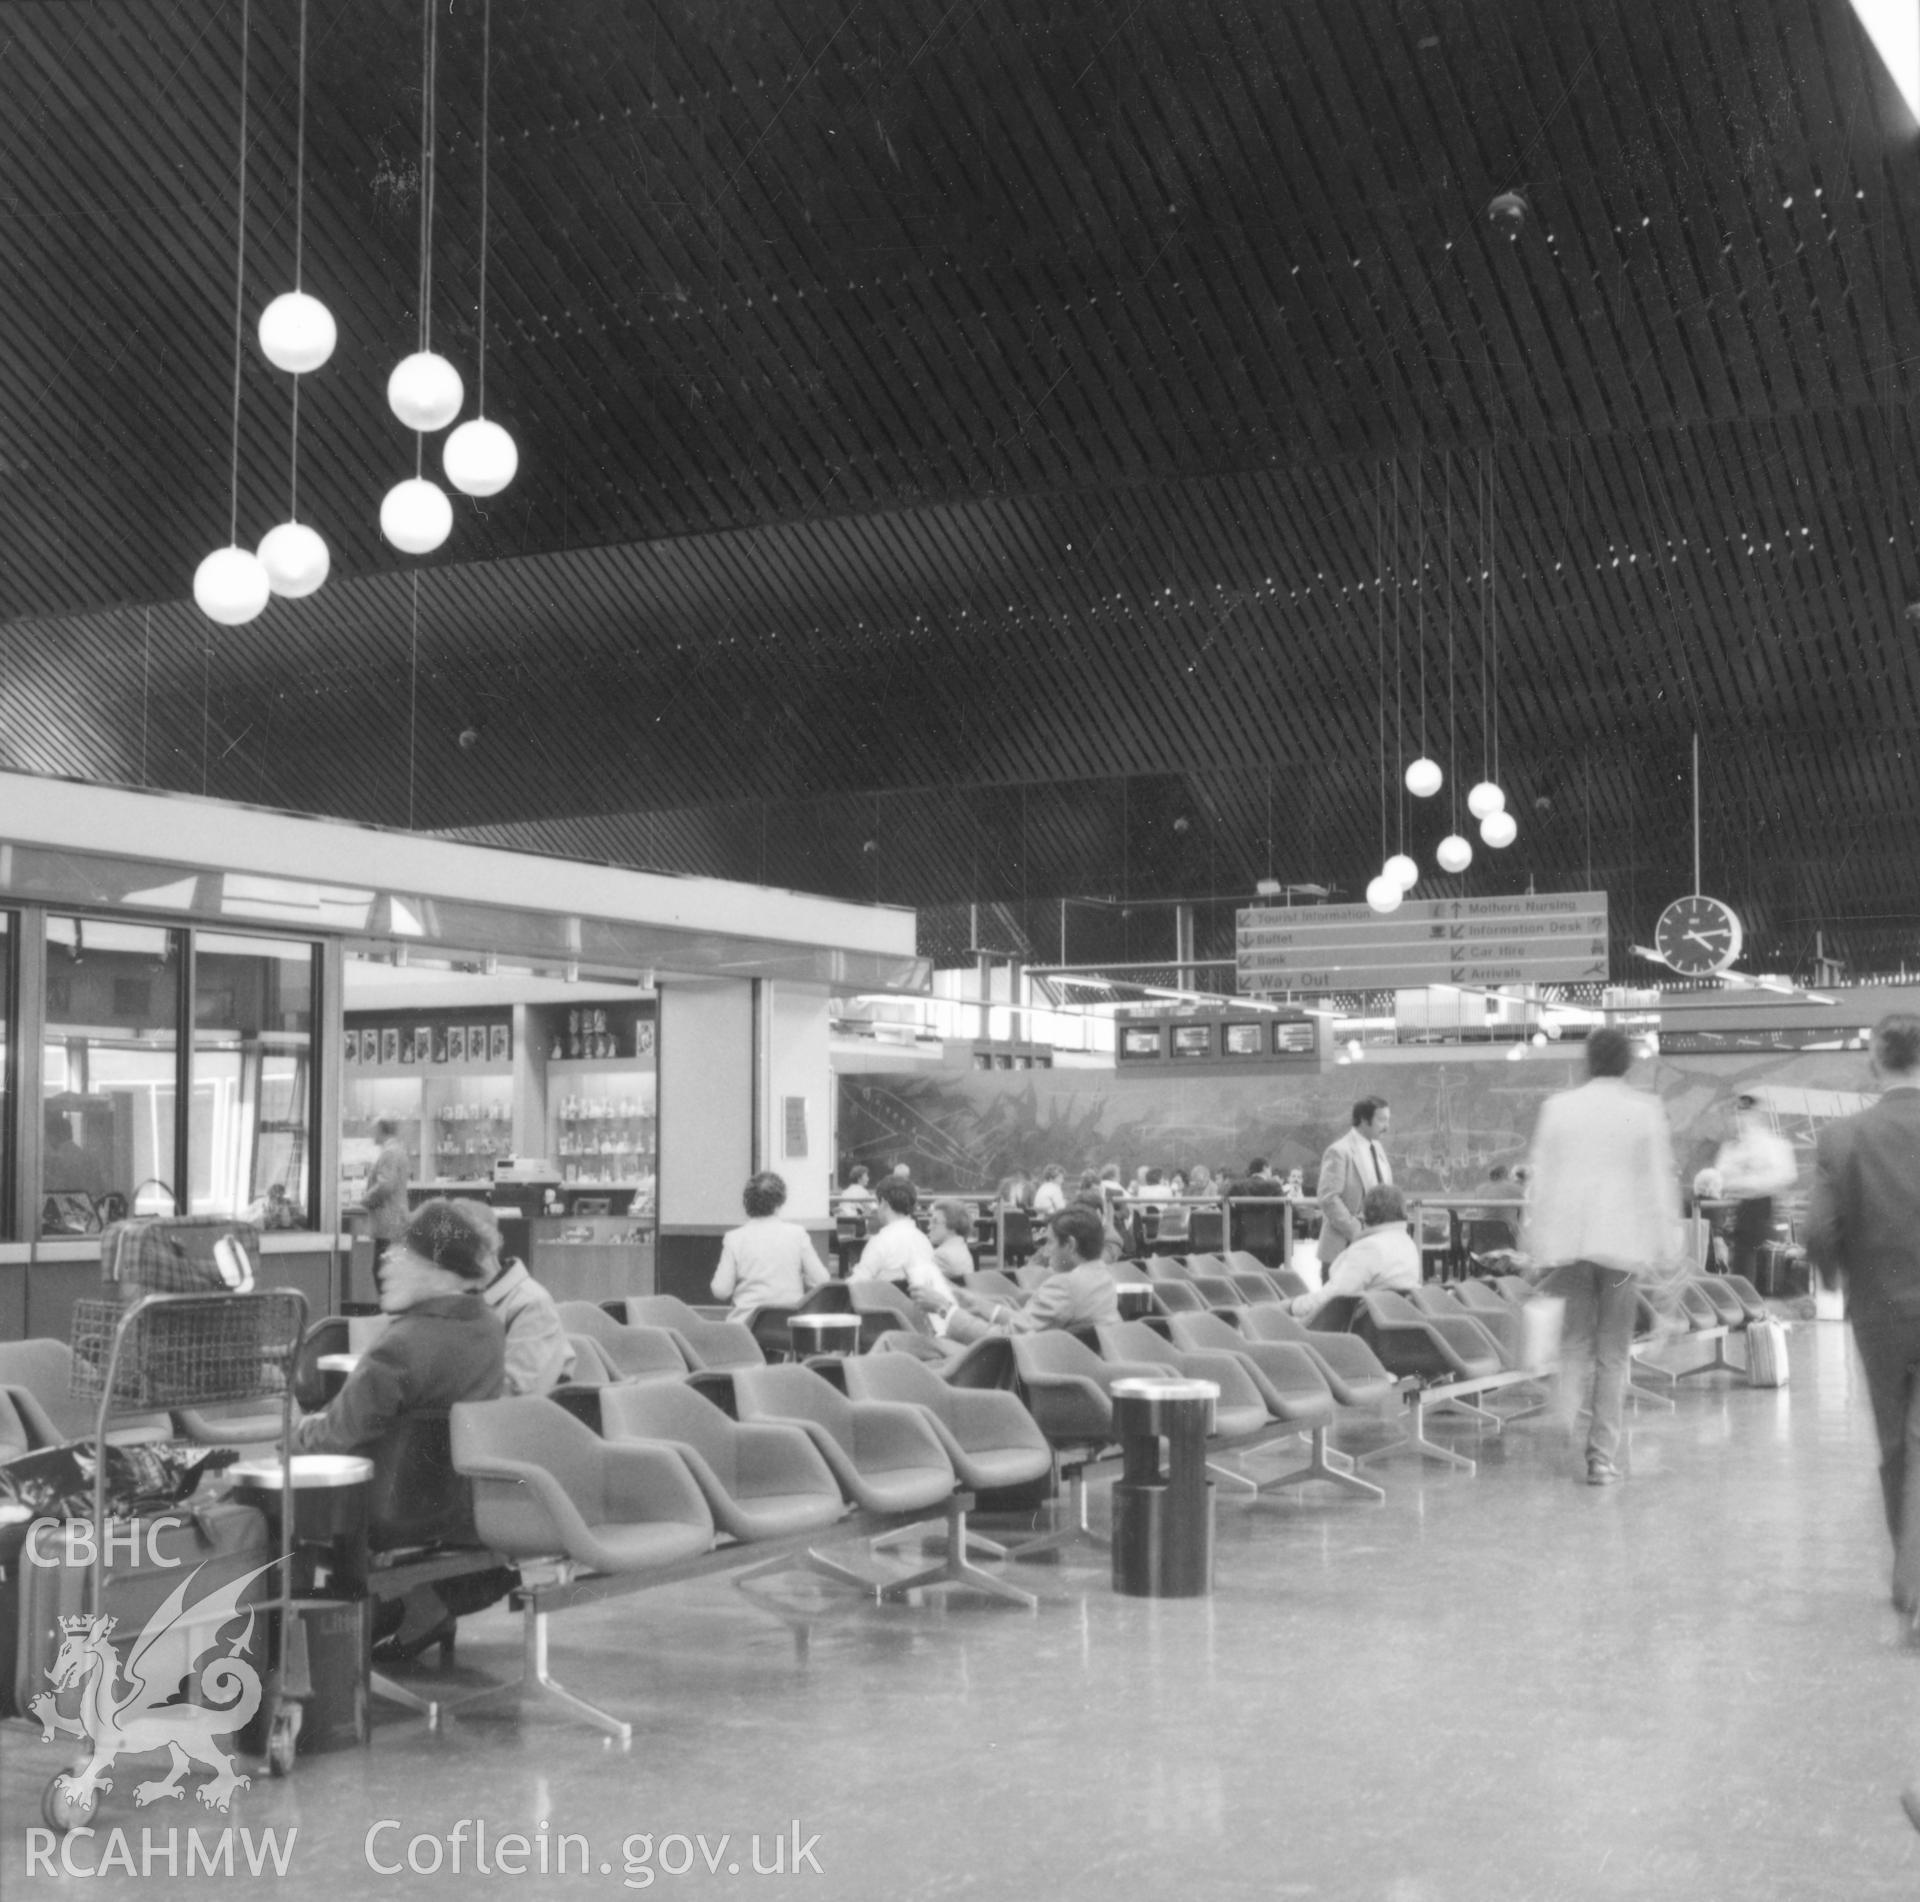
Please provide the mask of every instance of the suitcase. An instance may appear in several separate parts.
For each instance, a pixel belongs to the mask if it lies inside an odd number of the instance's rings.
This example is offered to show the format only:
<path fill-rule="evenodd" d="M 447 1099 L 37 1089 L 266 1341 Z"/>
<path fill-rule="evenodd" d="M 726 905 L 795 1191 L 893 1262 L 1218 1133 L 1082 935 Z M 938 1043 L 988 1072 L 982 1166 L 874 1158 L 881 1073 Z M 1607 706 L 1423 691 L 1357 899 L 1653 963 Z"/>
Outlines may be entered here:
<path fill-rule="evenodd" d="M 1803 1249 L 1779 1242 L 1765 1242 L 1756 1251 L 1754 1280 L 1761 1295 L 1769 1299 L 1793 1299 L 1805 1296 L 1811 1291 L 1811 1272 Z"/>
<path fill-rule="evenodd" d="M 1788 1385 L 1789 1373 L 1786 1327 L 1777 1318 L 1752 1321 L 1745 1330 L 1748 1358 L 1748 1380 L 1750 1385 L 1763 1388 L 1779 1388 Z"/>
<path fill-rule="evenodd" d="M 147 1294 L 248 1292 L 256 1285 L 260 1258 L 260 1231 L 256 1226 L 216 1217 L 155 1218 L 141 1217 L 114 1222 L 101 1236 L 102 1279 L 119 1287 L 124 1304 L 130 1305 Z"/>
<path fill-rule="evenodd" d="M 278 1600 L 279 1539 L 261 1511 L 225 1500 L 187 1502 L 166 1511 L 111 1522 L 114 1541 L 103 1581 L 104 1609 L 116 1618 L 112 1642 L 124 1662 L 154 1614 L 195 1567 L 185 1619 L 160 1636 L 143 1660 L 143 1671 L 163 1702 L 185 1678 L 189 1697 L 195 1694 L 199 1674 L 192 1669 L 219 1637 L 225 1652 L 244 1628 L 232 1619 L 219 1629 L 193 1618 L 193 1607 L 207 1592 L 256 1572 L 238 1600 L 254 1612 L 238 1655 L 251 1660 L 264 1685 L 269 1667 L 269 1608 Z M 31 1699 L 51 1689 L 48 1673 L 62 1642 L 60 1619 L 86 1609 L 90 1590 L 92 1521 L 81 1519 L 59 1523 L 41 1520 L 31 1547 L 44 1563 L 23 1552 L 9 1580 L 17 1595 L 17 1648 L 10 1680 L 4 1685 L 10 1715 L 31 1715 Z M 78 1690 L 61 1692 L 56 1707 L 70 1718 L 78 1710 Z M 127 1541 L 137 1532 L 137 1556 Z"/>

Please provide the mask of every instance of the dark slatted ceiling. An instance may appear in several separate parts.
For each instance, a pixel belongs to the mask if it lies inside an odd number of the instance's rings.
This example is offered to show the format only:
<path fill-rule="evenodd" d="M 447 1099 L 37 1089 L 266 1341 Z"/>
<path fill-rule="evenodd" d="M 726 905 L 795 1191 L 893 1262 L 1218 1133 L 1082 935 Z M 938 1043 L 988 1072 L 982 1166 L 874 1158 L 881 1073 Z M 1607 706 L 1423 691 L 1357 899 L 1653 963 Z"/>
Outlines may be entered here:
<path fill-rule="evenodd" d="M 1920 361 L 1914 131 L 1843 0 L 1677 9 L 1643 0 L 1361 0 L 847 4 L 494 0 L 487 400 L 523 451 L 513 488 L 460 510 L 446 551 L 411 564 L 378 538 L 378 497 L 414 463 L 381 389 L 419 332 L 419 14 L 368 0 L 314 0 L 310 46 L 304 279 L 340 317 L 341 349 L 301 390 L 300 500 L 335 552 L 329 586 L 242 629 L 212 628 L 187 598 L 194 564 L 227 535 L 239 14 L 213 0 L 170 7 L 10 5 L 0 101 L 0 764 L 190 790 L 928 908 L 987 900 L 1045 947 L 1063 894 L 1150 906 L 1093 938 L 1164 954 L 1150 900 L 1218 897 L 1208 931 L 1265 875 L 1360 891 L 1380 857 L 1382 707 L 1391 778 L 1424 734 L 1463 790 L 1497 749 L 1522 838 L 1434 891 L 1608 886 L 1622 976 L 1661 903 L 1692 885 L 1690 740 L 1703 736 L 1703 881 L 1744 907 L 1758 958 L 1804 969 L 1816 940 L 1865 967 L 1920 951 L 1911 738 L 1919 711 L 1911 364 Z M 478 334 L 478 9 L 442 15 L 433 333 L 471 380 Z M 262 0 L 251 54 L 247 318 L 293 275 L 294 5 Z M 249 544 L 288 507 L 288 385 L 246 350 L 238 521 Z M 1384 833 L 1429 857 L 1451 813 L 1391 798 Z M 1484 215 L 1500 189 L 1524 188 L 1534 215 L 1512 234 Z"/>

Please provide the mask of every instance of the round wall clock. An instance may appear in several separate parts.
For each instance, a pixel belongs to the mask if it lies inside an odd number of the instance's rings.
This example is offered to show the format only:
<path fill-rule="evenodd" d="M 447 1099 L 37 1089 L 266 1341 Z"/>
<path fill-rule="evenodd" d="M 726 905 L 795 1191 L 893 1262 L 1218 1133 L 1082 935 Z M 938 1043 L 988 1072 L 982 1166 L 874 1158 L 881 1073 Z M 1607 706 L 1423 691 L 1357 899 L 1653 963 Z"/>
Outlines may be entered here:
<path fill-rule="evenodd" d="M 1722 900 L 1695 893 L 1674 901 L 1662 912 L 1656 928 L 1654 947 L 1671 968 L 1685 976 L 1707 976 L 1723 972 L 1739 958 L 1743 943 L 1743 927 L 1736 913 Z"/>

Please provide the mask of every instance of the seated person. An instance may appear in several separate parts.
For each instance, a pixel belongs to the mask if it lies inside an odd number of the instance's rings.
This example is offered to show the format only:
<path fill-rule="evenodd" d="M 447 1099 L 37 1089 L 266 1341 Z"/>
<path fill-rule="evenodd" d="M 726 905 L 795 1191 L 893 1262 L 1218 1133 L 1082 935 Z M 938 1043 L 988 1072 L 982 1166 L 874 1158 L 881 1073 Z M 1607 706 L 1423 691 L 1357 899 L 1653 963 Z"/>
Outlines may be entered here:
<path fill-rule="evenodd" d="M 1064 1172 L 1062 1166 L 1056 1163 L 1047 1165 L 1042 1171 L 1039 1183 L 1034 1192 L 1031 1206 L 1032 1214 L 1037 1218 L 1049 1218 L 1067 1204 L 1067 1195 L 1064 1185 Z"/>
<path fill-rule="evenodd" d="M 403 1412 L 447 1409 L 460 1401 L 496 1398 L 504 1391 L 506 1340 L 504 1325 L 480 1294 L 497 1267 L 491 1249 L 497 1233 L 445 1198 L 434 1198 L 416 1210 L 380 1268 L 380 1306 L 391 1322 L 362 1356 L 325 1411 L 302 1419 L 295 1428 L 295 1451 L 371 1454 L 395 1419 Z"/>
<path fill-rule="evenodd" d="M 1019 1306 L 948 1285 L 940 1293 L 949 1305 L 944 1311 L 946 1338 L 963 1343 L 994 1336 L 1117 1322 L 1120 1318 L 1115 1280 L 1101 1257 L 1107 1237 L 1099 1210 L 1077 1202 L 1055 1214 L 1049 1225 L 1052 1242 L 1048 1279 Z M 939 1319 L 943 1311 L 915 1291 L 917 1300 Z"/>
<path fill-rule="evenodd" d="M 850 1281 L 883 1280 L 898 1284 L 937 1317 L 950 1304 L 951 1286 L 936 1260 L 932 1243 L 916 1224 L 917 1194 L 909 1178 L 891 1175 L 881 1182 L 876 1198 L 885 1218 L 867 1244 L 849 1276 Z"/>
<path fill-rule="evenodd" d="M 505 1390 L 509 1395 L 545 1394 L 572 1378 L 577 1358 L 551 1296 L 518 1258 L 500 1256 L 501 1237 L 495 1218 L 486 1205 L 467 1198 L 452 1204 L 490 1238 L 489 1259 L 494 1275 L 482 1288 L 483 1298 L 499 1317 L 506 1332 Z"/>
<path fill-rule="evenodd" d="M 936 1202 L 931 1212 L 927 1235 L 937 1265 L 949 1279 L 962 1279 L 974 1273 L 974 1262 L 968 1242 L 973 1226 L 971 1210 L 967 1204 L 954 1200 Z"/>
<path fill-rule="evenodd" d="M 1284 1185 L 1272 1175 L 1268 1159 L 1256 1156 L 1249 1162 L 1245 1176 L 1230 1185 L 1229 1194 L 1235 1197 L 1264 1198 L 1277 1197 L 1285 1193 Z"/>
<path fill-rule="evenodd" d="M 798 1224 L 778 1218 L 789 1191 L 780 1175 L 762 1171 L 747 1180 L 741 1196 L 748 1220 L 726 1234 L 711 1289 L 716 1299 L 732 1301 L 729 1320 L 746 1322 L 761 1307 L 799 1307 L 809 1293 L 831 1279 L 806 1230 Z"/>
<path fill-rule="evenodd" d="M 1402 1190 L 1392 1184 L 1379 1184 L 1367 1191 L 1363 1205 L 1361 1234 L 1336 1257 L 1324 1285 L 1290 1301 L 1290 1312 L 1307 1322 L 1333 1298 L 1356 1296 L 1376 1288 L 1407 1292 L 1421 1285 L 1420 1252 L 1407 1226 Z"/>
<path fill-rule="evenodd" d="M 379 1463 L 388 1431 L 407 1413 L 443 1411 L 462 1401 L 493 1399 L 505 1390 L 506 1336 L 502 1322 L 480 1293 L 497 1267 L 490 1224 L 480 1225 L 456 1203 L 437 1197 L 416 1210 L 382 1262 L 380 1306 L 391 1322 L 363 1355 L 325 1411 L 301 1419 L 294 1432 L 295 1451 L 361 1454 Z M 450 1647 L 457 1615 L 481 1609 L 513 1586 L 513 1572 L 496 1570 L 416 1588 L 402 1600 L 382 1603 L 394 1629 L 376 1628 L 375 1660 L 394 1663 L 434 1646 Z"/>
<path fill-rule="evenodd" d="M 836 1211 L 837 1216 L 862 1217 L 874 1200 L 874 1193 L 869 1186 L 870 1173 L 866 1165 L 855 1165 L 848 1173 Z"/>

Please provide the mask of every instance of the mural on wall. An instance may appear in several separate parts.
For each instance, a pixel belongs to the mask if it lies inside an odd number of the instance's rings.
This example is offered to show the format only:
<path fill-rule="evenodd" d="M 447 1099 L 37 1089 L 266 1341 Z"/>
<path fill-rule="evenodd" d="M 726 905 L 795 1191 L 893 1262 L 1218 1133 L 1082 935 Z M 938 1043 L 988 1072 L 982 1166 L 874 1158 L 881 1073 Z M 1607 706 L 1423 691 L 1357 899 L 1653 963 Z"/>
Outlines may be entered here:
<path fill-rule="evenodd" d="M 1547 1095 L 1585 1080 L 1579 1050 L 1532 1053 L 1524 1063 L 1382 1064 L 1338 1068 L 1320 1075 L 1134 1074 L 1073 1070 L 845 1076 L 839 1080 L 842 1165 L 865 1161 L 878 1174 L 903 1160 L 923 1186 L 966 1192 L 990 1190 L 1013 1171 L 1060 1163 L 1071 1181 L 1083 1170 L 1117 1162 L 1128 1175 L 1140 1164 L 1186 1170 L 1197 1161 L 1232 1176 L 1254 1156 L 1266 1156 L 1281 1175 L 1298 1167 L 1312 1186 L 1323 1150 L 1349 1126 L 1352 1102 L 1368 1093 L 1387 1098 L 1393 1111 L 1389 1144 L 1396 1180 L 1409 1188 L 1470 1193 L 1496 1164 L 1524 1162 L 1539 1105 Z M 1733 1098 L 1751 1092 L 1801 1159 L 1804 1187 L 1818 1127 L 1865 1106 L 1871 1084 L 1863 1051 L 1664 1058 L 1636 1070 L 1636 1080 L 1657 1089 L 1666 1104 L 1683 1181 L 1708 1164 L 1731 1131 Z"/>

